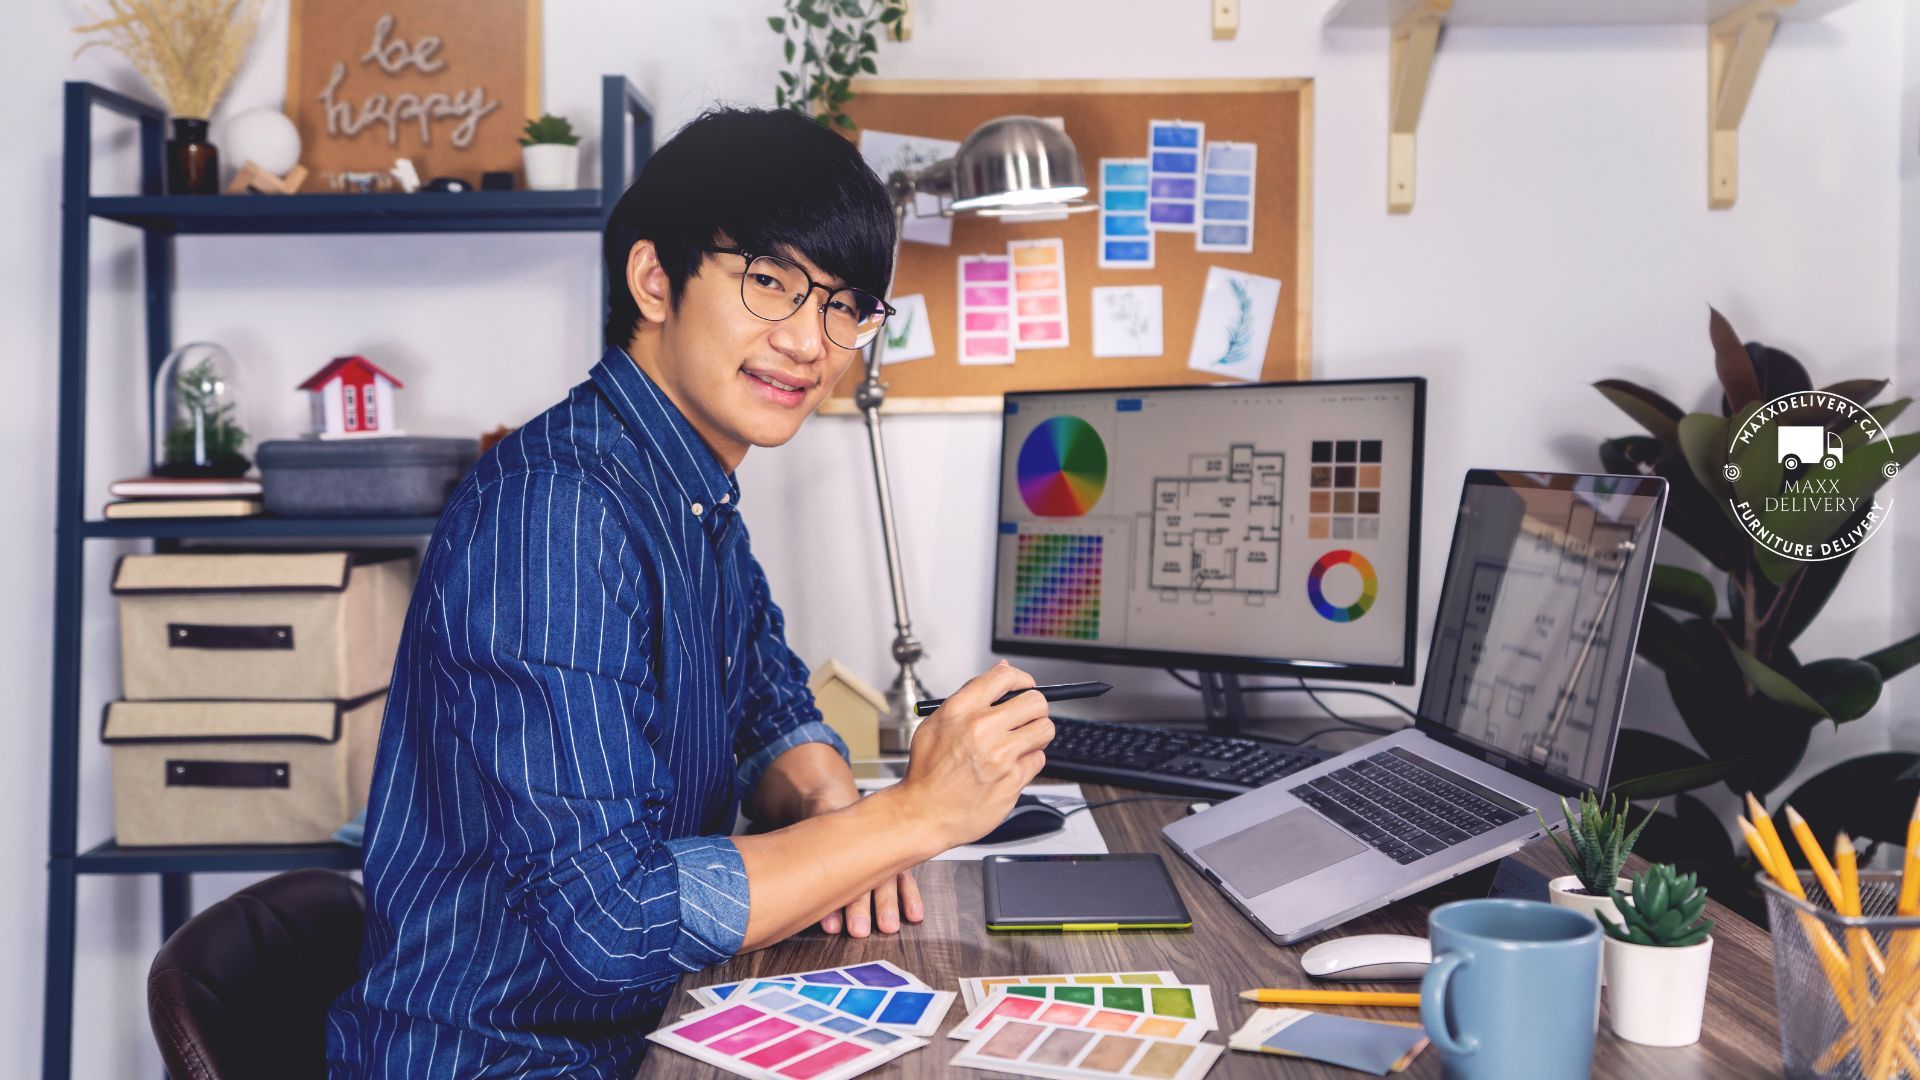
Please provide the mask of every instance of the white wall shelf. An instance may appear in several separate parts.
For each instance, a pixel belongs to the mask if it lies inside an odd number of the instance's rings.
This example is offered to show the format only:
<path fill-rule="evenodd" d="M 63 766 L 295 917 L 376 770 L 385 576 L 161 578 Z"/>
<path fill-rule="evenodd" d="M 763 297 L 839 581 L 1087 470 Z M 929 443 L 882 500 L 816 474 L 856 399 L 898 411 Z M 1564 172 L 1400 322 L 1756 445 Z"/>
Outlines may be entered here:
<path fill-rule="evenodd" d="M 1322 20 L 1327 31 L 1386 30 L 1389 49 L 1389 141 L 1388 212 L 1409 213 L 1413 207 L 1415 137 L 1433 60 L 1447 26 L 1507 27 L 1699 25 L 1706 31 L 1709 76 L 1707 109 L 1709 150 L 1708 201 L 1711 209 L 1725 209 L 1735 204 L 1738 191 L 1738 130 L 1773 31 L 1780 21 L 1810 21 L 1822 18 L 1853 0 L 1336 0 Z"/>

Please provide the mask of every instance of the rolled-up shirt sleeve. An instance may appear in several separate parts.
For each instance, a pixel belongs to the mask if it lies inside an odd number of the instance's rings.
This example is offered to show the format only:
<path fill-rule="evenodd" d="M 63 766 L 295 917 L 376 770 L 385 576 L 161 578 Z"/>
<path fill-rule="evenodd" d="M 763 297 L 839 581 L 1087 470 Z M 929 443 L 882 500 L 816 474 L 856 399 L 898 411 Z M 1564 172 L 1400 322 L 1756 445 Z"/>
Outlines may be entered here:
<path fill-rule="evenodd" d="M 746 556 L 750 582 L 750 601 L 756 614 L 739 677 L 745 678 L 745 716 L 734 748 L 738 760 L 737 789 L 742 805 L 751 805 L 751 797 L 765 771 L 779 755 L 798 746 L 815 742 L 829 745 L 844 759 L 851 758 L 845 742 L 825 723 L 808 686 L 808 668 L 785 643 L 783 614 L 772 599 L 764 574 L 756 559 Z"/>
<path fill-rule="evenodd" d="M 452 570 L 433 583 L 442 617 L 436 659 L 457 734 L 472 747 L 480 794 L 506 878 L 506 908 L 529 928 L 564 980 L 582 995 L 610 996 L 660 984 L 733 955 L 746 932 L 746 881 L 737 850 L 724 838 L 667 839 L 661 825 L 675 795 L 673 777 L 642 733 L 665 705 L 645 658 L 653 628 L 642 567 L 617 530 L 606 494 L 586 481 L 552 474 L 510 476 L 445 511 L 456 519 L 441 535 L 462 538 L 467 554 L 449 553 Z"/>

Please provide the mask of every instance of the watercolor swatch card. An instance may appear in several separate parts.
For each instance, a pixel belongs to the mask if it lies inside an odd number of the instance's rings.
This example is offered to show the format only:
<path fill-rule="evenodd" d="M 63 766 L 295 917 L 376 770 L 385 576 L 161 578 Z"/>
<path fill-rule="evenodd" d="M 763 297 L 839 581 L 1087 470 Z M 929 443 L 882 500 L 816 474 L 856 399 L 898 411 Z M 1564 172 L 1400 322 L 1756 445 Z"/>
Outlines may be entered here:
<path fill-rule="evenodd" d="M 1179 977 L 1170 971 L 1137 971 L 995 976 L 962 978 L 960 982 L 963 1002 L 969 1011 L 976 1009 L 986 998 L 999 989 L 1019 985 L 1169 985 L 1181 983 Z"/>
<path fill-rule="evenodd" d="M 1100 163 L 1100 224 L 1098 266 L 1104 269 L 1150 269 L 1154 267 L 1155 247 L 1154 233 L 1148 223 L 1149 160 L 1144 158 L 1101 158 Z"/>
<path fill-rule="evenodd" d="M 892 299 L 897 312 L 888 319 L 883 329 L 886 341 L 881 353 L 882 365 L 932 357 L 936 354 L 924 294 L 910 294 Z"/>
<path fill-rule="evenodd" d="M 959 299 L 959 343 L 958 362 L 963 365 L 982 364 L 1011 364 L 1015 360 L 1013 268 L 1011 257 L 1004 255 L 961 256 L 958 261 Z"/>
<path fill-rule="evenodd" d="M 1064 244 L 1060 238 L 1009 241 L 1008 255 L 1013 265 L 1016 349 L 1060 348 L 1068 345 Z"/>
<path fill-rule="evenodd" d="M 948 1033 L 950 1038 L 971 1039 L 1000 1019 L 1006 1018 L 1190 1042 L 1200 1041 L 1213 1028 L 1194 1019 L 1103 1009 L 1096 1005 L 1059 1000 L 1048 1001 L 1014 994 L 1002 990 L 992 995 Z"/>
<path fill-rule="evenodd" d="M 1247 381 L 1258 381 L 1262 374 L 1273 317 L 1282 285 L 1278 279 L 1213 266 L 1209 270 L 1189 355 L 1190 369 Z"/>
<path fill-rule="evenodd" d="M 1163 288 L 1158 285 L 1141 286 L 1097 286 L 1092 289 L 1093 329 L 1093 356 L 1098 357 L 1156 357 L 1164 354 L 1163 318 Z"/>
<path fill-rule="evenodd" d="M 1292 1008 L 1265 1008 L 1257 1010 L 1229 1039 L 1229 1045 L 1236 1050 L 1300 1057 L 1379 1075 L 1403 1071 L 1429 1042 L 1420 1025 L 1381 1022 Z"/>
<path fill-rule="evenodd" d="M 953 157 L 961 147 L 960 142 L 863 128 L 859 137 L 859 149 L 863 158 L 884 184 L 895 170 L 915 171 L 929 164 Z M 910 211 L 905 218 L 901 236 L 903 241 L 947 246 L 951 244 L 952 218 L 941 216 L 942 206 L 940 196 L 917 193 Z"/>
<path fill-rule="evenodd" d="M 1200 194 L 1203 171 L 1204 123 L 1154 120 L 1149 122 L 1149 225 L 1152 230 L 1193 232 L 1198 230 Z"/>
<path fill-rule="evenodd" d="M 1045 1002 L 1057 1002 L 1096 1007 L 1107 1011 L 1197 1021 L 1208 1031 L 1218 1027 L 1209 986 L 1174 983 L 1165 985 L 1102 985 L 1084 986 L 1055 984 L 1006 986 L 996 991 L 1011 996 L 1026 997 Z"/>
<path fill-rule="evenodd" d="M 689 989 L 688 994 L 704 1005 L 718 1004 L 752 984 L 769 982 L 804 983 L 832 986 L 857 986 L 883 988 L 903 987 L 928 988 L 917 977 L 888 961 L 878 960 L 860 964 L 805 972 L 783 974 Z"/>
<path fill-rule="evenodd" d="M 1020 1075 L 1086 1080 L 1126 1077 L 1136 1080 L 1197 1080 L 1209 1070 L 1225 1048 L 1215 1043 L 1175 1041 L 999 1017 L 985 1030 L 968 1042 L 951 1060 L 952 1065 Z"/>
<path fill-rule="evenodd" d="M 1236 142 L 1208 142 L 1206 146 L 1199 233 L 1195 241 L 1196 251 L 1207 252 L 1251 253 L 1253 249 L 1254 200 L 1257 144 Z"/>
<path fill-rule="evenodd" d="M 777 989 L 698 1010 L 649 1034 L 647 1039 L 737 1075 L 772 1080 L 845 1080 L 927 1044 L 925 1040 L 861 1022 Z"/>
<path fill-rule="evenodd" d="M 913 1035 L 930 1035 L 937 1031 L 957 996 L 954 992 L 904 986 L 887 988 L 791 982 L 781 978 L 737 984 L 722 1001 L 729 1001 L 775 990 L 784 991 L 859 1019 Z"/>

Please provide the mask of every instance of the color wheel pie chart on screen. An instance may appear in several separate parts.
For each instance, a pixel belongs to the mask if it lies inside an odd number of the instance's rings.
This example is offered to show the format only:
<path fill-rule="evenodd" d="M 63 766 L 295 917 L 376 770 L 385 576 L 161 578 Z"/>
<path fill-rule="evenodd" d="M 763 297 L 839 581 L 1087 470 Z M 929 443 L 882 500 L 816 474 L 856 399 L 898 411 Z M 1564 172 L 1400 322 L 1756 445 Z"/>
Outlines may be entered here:
<path fill-rule="evenodd" d="M 1319 615 L 1329 621 L 1340 623 L 1351 622 L 1363 617 L 1374 604 L 1379 590 L 1378 577 L 1372 564 L 1358 552 L 1342 549 L 1327 552 L 1311 568 L 1307 581 L 1308 598 Z M 1341 566 L 1349 567 L 1358 574 L 1358 597 L 1347 604 L 1337 604 L 1329 599 L 1323 582 Z M 1334 585 L 1336 596 L 1342 599 L 1353 595 L 1354 574 L 1338 573 Z"/>
<path fill-rule="evenodd" d="M 1048 517 L 1075 517 L 1087 514 L 1101 498 L 1107 477 L 1108 458 L 1104 443 L 1092 425 L 1076 416 L 1054 416 L 1042 422 L 1026 436 L 1016 462 L 1017 481 L 1022 500 L 1033 514 Z"/>

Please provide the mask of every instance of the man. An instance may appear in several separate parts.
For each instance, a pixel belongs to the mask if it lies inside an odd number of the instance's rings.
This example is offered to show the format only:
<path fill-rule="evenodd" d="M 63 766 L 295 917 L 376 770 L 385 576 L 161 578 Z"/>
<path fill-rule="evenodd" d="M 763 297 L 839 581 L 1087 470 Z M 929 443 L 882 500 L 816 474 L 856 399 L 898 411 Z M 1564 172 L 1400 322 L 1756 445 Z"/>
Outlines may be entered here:
<path fill-rule="evenodd" d="M 817 922 L 826 933 L 893 932 L 924 914 L 909 868 L 998 824 L 1040 766 L 1053 729 L 1039 693 L 991 702 L 1034 681 L 1003 663 L 968 683 L 916 733 L 908 775 L 899 785 L 859 800 L 840 740 L 821 721 L 739 517 L 734 470 L 749 447 L 786 443 L 884 323 L 894 227 L 885 190 L 847 141 L 791 111 L 722 110 L 705 114 L 660 147 L 605 227 L 610 309 L 605 357 L 563 402 L 526 424 L 477 464 L 449 500 L 426 552 L 397 659 L 368 811 L 364 872 L 370 900 L 360 979 L 331 1008 L 328 1058 L 335 1076 L 630 1076 L 680 974 L 781 940 Z M 773 831 L 729 837 L 738 805 Z"/>

